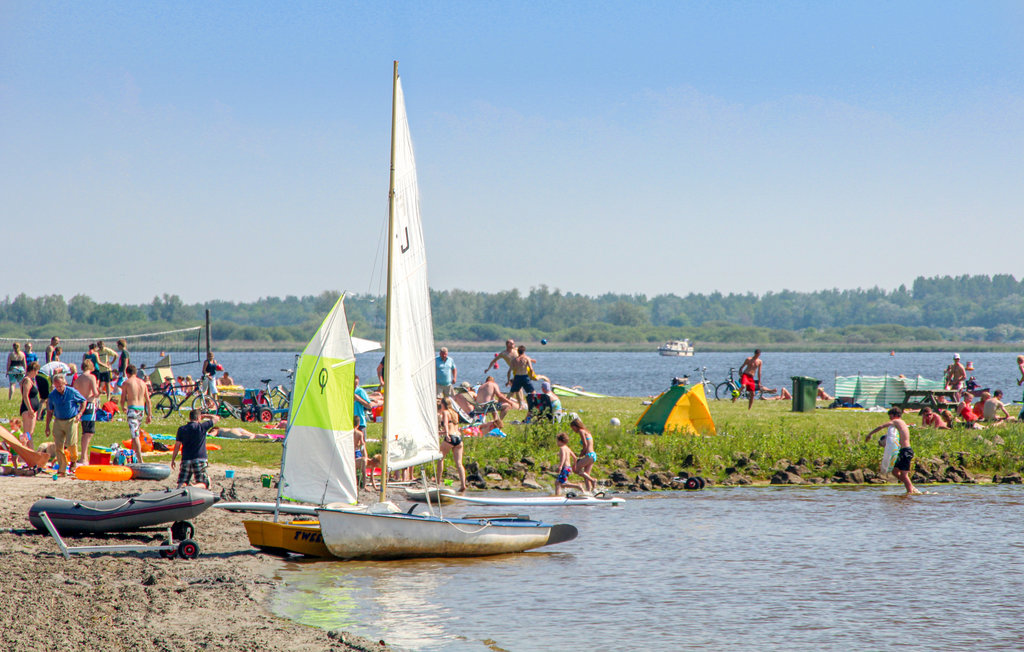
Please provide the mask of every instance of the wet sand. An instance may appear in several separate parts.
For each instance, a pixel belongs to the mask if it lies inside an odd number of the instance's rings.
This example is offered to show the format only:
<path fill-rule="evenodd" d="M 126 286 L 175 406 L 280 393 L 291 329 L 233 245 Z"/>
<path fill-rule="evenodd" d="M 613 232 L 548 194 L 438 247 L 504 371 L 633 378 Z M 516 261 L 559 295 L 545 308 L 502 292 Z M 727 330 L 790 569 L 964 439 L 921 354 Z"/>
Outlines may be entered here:
<path fill-rule="evenodd" d="M 34 531 L 26 516 L 33 502 L 47 496 L 86 500 L 104 499 L 173 487 L 173 477 L 163 481 L 94 482 L 69 479 L 52 480 L 47 474 L 34 477 L 0 477 L 0 612 L 5 614 L 0 632 L 5 648 L 25 652 L 80 647 L 91 650 L 386 650 L 374 641 L 313 628 L 274 616 L 265 608 L 275 584 L 273 576 L 281 561 L 250 548 L 241 515 L 210 508 L 193 521 L 201 553 L 196 560 L 165 560 L 155 552 L 74 554 L 66 561 L 51 536 Z M 68 546 L 134 543 L 156 545 L 164 538 L 166 530 L 153 529 L 143 533 L 66 537 Z M 277 490 L 260 486 L 260 475 L 273 470 L 248 469 L 236 471 L 233 488 L 238 500 L 271 501 Z M 233 489 L 221 465 L 210 466 L 214 492 Z"/>

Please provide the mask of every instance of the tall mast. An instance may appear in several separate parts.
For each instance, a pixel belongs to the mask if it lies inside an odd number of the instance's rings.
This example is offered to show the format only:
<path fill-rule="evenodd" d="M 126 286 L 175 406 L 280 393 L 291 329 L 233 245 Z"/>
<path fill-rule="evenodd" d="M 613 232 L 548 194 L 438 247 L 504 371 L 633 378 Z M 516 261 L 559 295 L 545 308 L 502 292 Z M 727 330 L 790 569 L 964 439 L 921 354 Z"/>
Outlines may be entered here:
<path fill-rule="evenodd" d="M 393 96 L 391 142 L 389 188 L 388 225 L 388 249 L 386 311 L 385 360 L 384 364 L 385 374 L 389 375 L 391 350 L 390 341 L 390 336 L 392 325 L 391 315 L 392 305 L 391 297 L 392 279 L 392 251 L 394 243 L 395 197 L 396 123 L 397 105 L 398 63 L 396 59 L 393 63 Z M 380 502 L 386 501 L 386 494 L 388 475 L 388 445 L 390 437 L 388 418 L 388 411 L 386 408 L 383 412 L 383 433 L 382 437 L 381 482 Z M 388 388 L 391 378 L 385 376 L 384 399 L 386 407 L 388 398 Z"/>

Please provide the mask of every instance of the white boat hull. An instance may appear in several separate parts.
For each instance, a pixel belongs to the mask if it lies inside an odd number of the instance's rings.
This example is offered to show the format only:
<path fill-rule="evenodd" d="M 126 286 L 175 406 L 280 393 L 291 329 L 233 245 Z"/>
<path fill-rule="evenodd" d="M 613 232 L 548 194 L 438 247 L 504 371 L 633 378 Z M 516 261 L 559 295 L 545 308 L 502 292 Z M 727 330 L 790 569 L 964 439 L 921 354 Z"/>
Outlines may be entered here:
<path fill-rule="evenodd" d="M 617 497 L 605 497 L 583 496 L 570 497 L 566 496 L 529 496 L 507 497 L 469 496 L 453 495 L 452 500 L 465 503 L 478 505 L 518 507 L 571 506 L 620 506 L 625 503 L 625 499 Z"/>
<path fill-rule="evenodd" d="M 520 552 L 574 539 L 579 533 L 574 526 L 564 524 L 552 525 L 509 517 L 504 518 L 446 519 L 421 515 L 354 512 L 323 508 L 317 510 L 324 542 L 333 556 L 345 559 L 389 559 L 419 557 L 470 557 L 496 555 Z"/>
<path fill-rule="evenodd" d="M 693 357 L 694 353 L 692 350 L 686 351 L 659 350 L 660 355 L 664 356 L 681 357 Z"/>

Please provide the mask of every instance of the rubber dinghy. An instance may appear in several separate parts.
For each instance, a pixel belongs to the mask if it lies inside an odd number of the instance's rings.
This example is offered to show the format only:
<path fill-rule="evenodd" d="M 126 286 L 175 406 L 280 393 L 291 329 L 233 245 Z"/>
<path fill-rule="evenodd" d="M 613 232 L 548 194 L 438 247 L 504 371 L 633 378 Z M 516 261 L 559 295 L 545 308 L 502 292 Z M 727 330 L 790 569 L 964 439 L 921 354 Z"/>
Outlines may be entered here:
<path fill-rule="evenodd" d="M 134 531 L 144 528 L 191 519 L 199 515 L 220 499 L 213 493 L 197 486 L 141 494 L 127 498 L 117 498 L 99 501 L 80 501 L 50 497 L 34 502 L 29 511 L 29 520 L 36 529 L 47 532 L 39 513 L 46 512 L 59 533 L 101 533 Z"/>

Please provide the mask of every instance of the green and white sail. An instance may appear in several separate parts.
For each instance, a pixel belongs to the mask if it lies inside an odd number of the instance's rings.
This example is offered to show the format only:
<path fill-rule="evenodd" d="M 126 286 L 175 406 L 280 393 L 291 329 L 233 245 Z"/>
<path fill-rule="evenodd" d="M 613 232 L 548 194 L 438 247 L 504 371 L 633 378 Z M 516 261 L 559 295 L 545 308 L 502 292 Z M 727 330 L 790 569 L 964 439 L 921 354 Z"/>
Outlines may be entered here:
<path fill-rule="evenodd" d="M 334 502 L 356 503 L 357 495 L 353 432 L 354 369 L 355 359 L 342 298 L 336 303 L 302 353 L 297 363 L 295 381 L 282 457 L 281 479 L 281 495 L 289 499 L 323 505 Z"/>
<path fill-rule="evenodd" d="M 435 375 L 432 322 L 427 273 L 427 261 L 421 220 L 415 159 L 400 80 L 396 80 L 395 94 L 393 146 L 394 183 L 392 195 L 388 275 L 384 424 L 387 441 L 387 468 L 400 469 L 440 459 L 435 398 Z"/>

